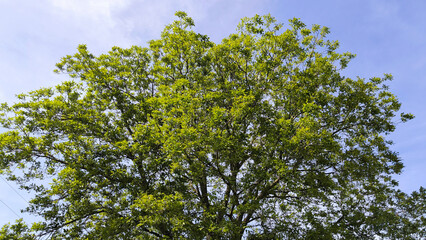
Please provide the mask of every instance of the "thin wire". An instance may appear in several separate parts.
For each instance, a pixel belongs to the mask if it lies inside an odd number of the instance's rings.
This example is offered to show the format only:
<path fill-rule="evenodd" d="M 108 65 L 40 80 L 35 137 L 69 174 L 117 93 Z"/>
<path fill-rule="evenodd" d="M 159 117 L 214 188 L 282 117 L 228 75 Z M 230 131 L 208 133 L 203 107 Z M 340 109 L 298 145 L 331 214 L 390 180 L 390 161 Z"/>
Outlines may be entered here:
<path fill-rule="evenodd" d="M 3 179 L 4 183 L 5 181 L 7 185 L 11 188 L 12 188 L 12 190 L 20 196 L 25 202 L 29 203 L 15 188 L 11 185 L 0 175 L 0 178 Z"/>
<path fill-rule="evenodd" d="M 0 199 L 1 202 L 8 208 L 19 218 L 21 218 L 17 213 L 4 202 Z"/>
<path fill-rule="evenodd" d="M 16 164 L 13 170 L 12 171 L 12 172 L 17 168 L 18 164 Z"/>

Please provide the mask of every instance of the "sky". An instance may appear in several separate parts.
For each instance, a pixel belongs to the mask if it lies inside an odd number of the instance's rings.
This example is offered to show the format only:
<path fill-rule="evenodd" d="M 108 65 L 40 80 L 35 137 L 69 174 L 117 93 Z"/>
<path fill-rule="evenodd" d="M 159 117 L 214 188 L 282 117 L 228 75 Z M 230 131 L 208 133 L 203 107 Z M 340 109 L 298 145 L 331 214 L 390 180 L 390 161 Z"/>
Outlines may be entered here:
<path fill-rule="evenodd" d="M 389 83 L 390 89 L 402 103 L 401 111 L 414 114 L 416 118 L 406 123 L 398 125 L 396 131 L 387 137 L 395 142 L 392 149 L 398 152 L 405 166 L 402 174 L 396 177 L 402 190 L 408 193 L 426 185 L 426 135 L 426 13 L 426 1 L 416 0 L 303 0 L 299 1 L 283 0 L 142 0 L 0 0 L 0 102 L 14 103 L 15 95 L 44 87 L 53 86 L 66 79 L 66 76 L 54 74 L 55 64 L 64 56 L 75 53 L 78 44 L 86 44 L 92 53 L 99 54 L 109 51 L 113 46 L 128 47 L 134 45 L 147 46 L 147 41 L 158 38 L 164 26 L 172 22 L 176 11 L 184 11 L 195 20 L 195 31 L 209 35 L 212 40 L 216 42 L 234 32 L 241 18 L 271 13 L 279 22 L 285 23 L 293 17 L 299 18 L 309 26 L 315 24 L 329 27 L 331 32 L 329 38 L 340 42 L 340 52 L 350 52 L 358 55 L 343 73 L 345 76 L 368 78 L 375 76 L 381 77 L 385 73 L 391 73 L 395 79 Z M 28 205 L 31 195 L 19 189 L 12 183 L 0 178 L 0 226 L 21 217 L 28 221 L 34 221 L 38 218 L 19 212 Z"/>

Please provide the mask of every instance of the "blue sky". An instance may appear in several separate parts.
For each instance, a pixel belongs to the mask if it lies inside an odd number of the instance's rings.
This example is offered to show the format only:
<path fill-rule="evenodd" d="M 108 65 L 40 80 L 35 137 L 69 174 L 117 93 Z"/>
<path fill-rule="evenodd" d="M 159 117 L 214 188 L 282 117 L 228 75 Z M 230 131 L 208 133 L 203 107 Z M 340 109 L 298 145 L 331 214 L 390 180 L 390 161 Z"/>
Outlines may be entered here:
<path fill-rule="evenodd" d="M 407 193 L 426 185 L 426 136 L 426 13 L 426 1 L 415 0 L 303 0 L 299 1 L 283 0 L 182 0 L 155 0 L 151 1 L 121 0 L 0 0 L 0 102 L 13 102 L 16 94 L 56 84 L 65 79 L 64 75 L 53 74 L 54 65 L 63 56 L 74 53 L 78 44 L 86 44 L 93 53 L 98 54 L 108 51 L 112 46 L 128 47 L 132 45 L 140 45 L 145 46 L 147 41 L 159 37 L 163 27 L 174 19 L 174 13 L 179 10 L 186 11 L 195 21 L 195 30 L 208 35 L 217 42 L 233 32 L 242 17 L 269 13 L 285 24 L 289 18 L 297 17 L 307 24 L 318 24 L 329 27 L 331 31 L 330 38 L 340 42 L 340 51 L 344 52 L 348 51 L 358 55 L 344 72 L 349 78 L 358 76 L 366 78 L 391 73 L 395 78 L 389 85 L 402 103 L 402 111 L 412 113 L 417 117 L 407 123 L 398 125 L 397 130 L 389 138 L 395 141 L 393 149 L 399 152 L 405 166 L 404 173 L 396 177 L 400 182 L 400 187 Z M 0 226 L 17 218 L 16 214 L 30 221 L 35 218 L 19 212 L 27 203 L 13 190 L 17 190 L 28 201 L 31 195 L 19 190 L 11 183 L 12 188 L 0 178 Z"/>

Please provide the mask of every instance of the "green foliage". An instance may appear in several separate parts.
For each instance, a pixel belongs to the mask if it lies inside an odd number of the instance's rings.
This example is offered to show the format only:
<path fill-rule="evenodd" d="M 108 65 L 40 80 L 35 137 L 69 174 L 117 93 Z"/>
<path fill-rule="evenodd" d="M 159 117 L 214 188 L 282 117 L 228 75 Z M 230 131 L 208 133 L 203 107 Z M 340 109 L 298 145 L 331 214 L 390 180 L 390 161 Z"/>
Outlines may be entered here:
<path fill-rule="evenodd" d="M 31 240 L 36 239 L 34 234 L 30 234 L 28 226 L 24 223 L 22 219 L 20 219 L 16 221 L 16 223 L 12 225 L 8 224 L 3 226 L 0 230 L 0 240 Z"/>
<path fill-rule="evenodd" d="M 392 77 L 364 79 L 349 79 L 339 73 L 355 55 L 337 52 L 339 42 L 326 39 L 329 29 L 315 25 L 310 30 L 298 19 L 292 19 L 287 31 L 269 15 L 243 19 L 236 32 L 215 45 L 208 37 L 191 31 L 194 21 L 182 12 L 177 12 L 178 20 L 165 27 L 160 39 L 149 41 L 149 47 L 113 48 L 109 53 L 95 57 L 82 44 L 75 55 L 65 57 L 57 65 L 57 72 L 68 74 L 71 79 L 55 87 L 42 89 L 18 96 L 19 103 L 1 106 L 0 124 L 8 130 L 0 135 L 0 169 L 24 188 L 37 193 L 26 211 L 42 216 L 45 220 L 29 228 L 5 226 L 2 230 L 2 236 L 16 232 L 13 239 L 22 239 L 20 233 L 55 239 L 242 239 L 372 239 L 376 238 L 417 239 L 425 237 L 425 192 L 423 188 L 409 196 L 396 190 L 392 174 L 401 172 L 402 164 L 396 153 L 390 150 L 386 135 L 395 129 L 395 116 L 401 104 L 383 83 Z M 37 179 L 52 179 L 50 184 L 37 184 Z M 401 121 L 407 121 L 414 116 L 401 113 Z M 9 170 L 16 167 L 23 171 L 16 176 Z"/>

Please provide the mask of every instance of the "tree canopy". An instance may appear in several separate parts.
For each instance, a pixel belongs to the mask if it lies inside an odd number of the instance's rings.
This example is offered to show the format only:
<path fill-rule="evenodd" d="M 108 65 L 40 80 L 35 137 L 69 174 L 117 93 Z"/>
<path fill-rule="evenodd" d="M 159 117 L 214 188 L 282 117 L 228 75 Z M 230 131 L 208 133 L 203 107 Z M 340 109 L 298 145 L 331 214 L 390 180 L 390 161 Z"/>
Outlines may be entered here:
<path fill-rule="evenodd" d="M 419 239 L 426 236 L 425 203 L 426 192 L 423 188 L 409 195 L 397 190 L 393 175 L 401 173 L 403 165 L 397 153 L 391 150 L 387 135 L 393 132 L 398 122 L 404 122 L 412 118 L 411 114 L 398 114 L 401 105 L 385 84 L 392 76 L 351 79 L 341 73 L 355 55 L 338 52 L 338 42 L 327 39 L 329 29 L 315 24 L 310 29 L 298 19 L 291 19 L 287 30 L 271 16 L 257 16 L 243 19 L 236 32 L 223 39 L 221 43 L 214 43 L 205 35 L 194 32 L 192 19 L 182 12 L 178 12 L 176 21 L 165 27 L 159 39 L 150 41 L 147 47 L 114 48 L 108 53 L 96 56 L 90 53 L 85 45 L 80 45 L 76 54 L 64 57 L 57 65 L 56 72 L 69 75 L 70 79 L 50 88 L 44 88 L 17 96 L 17 103 L 1 105 L 0 125 L 6 129 L 0 136 L 0 171 L 35 195 L 26 211 L 42 217 L 44 221 L 28 227 L 21 221 L 14 225 L 4 226 L 0 233 L 12 239 L 322 239 Z"/>

